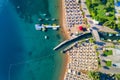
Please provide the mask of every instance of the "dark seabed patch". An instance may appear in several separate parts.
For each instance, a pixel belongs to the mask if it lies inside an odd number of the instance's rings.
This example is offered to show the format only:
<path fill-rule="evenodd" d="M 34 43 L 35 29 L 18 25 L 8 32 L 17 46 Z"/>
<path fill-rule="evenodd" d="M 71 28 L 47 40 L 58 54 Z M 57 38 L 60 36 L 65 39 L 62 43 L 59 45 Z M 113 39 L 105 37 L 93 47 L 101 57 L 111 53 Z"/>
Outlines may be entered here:
<path fill-rule="evenodd" d="M 32 18 L 35 14 L 36 15 L 39 17 L 41 13 L 42 14 L 47 13 L 48 18 L 50 15 L 49 11 L 48 10 L 49 5 L 48 4 L 48 0 L 33 0 L 35 1 L 31 0 L 10 0 L 10 1 L 14 6 L 16 9 L 16 10 L 21 18 L 22 18 L 26 21 L 32 22 L 33 21 Z"/>

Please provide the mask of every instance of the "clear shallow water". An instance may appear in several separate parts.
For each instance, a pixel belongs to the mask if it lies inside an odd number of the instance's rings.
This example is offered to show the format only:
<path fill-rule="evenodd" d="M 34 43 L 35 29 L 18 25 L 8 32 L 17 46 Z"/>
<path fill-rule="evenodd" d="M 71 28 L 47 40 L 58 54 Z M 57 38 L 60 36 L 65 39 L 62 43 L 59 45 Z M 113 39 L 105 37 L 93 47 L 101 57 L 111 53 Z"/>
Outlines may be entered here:
<path fill-rule="evenodd" d="M 27 9 L 26 8 L 26 6 L 24 6 L 25 8 L 21 10 L 17 9 L 15 9 L 16 4 L 13 4 L 13 5 L 9 3 L 5 6 L 3 10 L 1 10 L 0 21 L 0 80 L 44 80 L 58 80 L 62 66 L 63 66 L 63 59 L 64 55 L 59 52 L 57 52 L 53 51 L 53 49 L 57 44 L 63 40 L 63 39 L 59 32 L 57 31 L 49 30 L 46 32 L 35 31 L 34 26 L 35 23 L 39 23 L 37 19 L 39 18 L 39 14 L 47 13 L 49 18 L 56 17 L 54 18 L 58 18 L 58 8 L 54 7 L 49 7 L 49 9 L 45 6 L 43 5 L 48 5 L 48 3 L 43 1 L 44 4 L 39 6 L 44 6 L 45 9 L 46 9 L 46 12 L 40 10 L 38 6 L 37 5 L 38 9 L 34 6 L 35 5 L 37 4 L 37 0 L 36 0 L 34 4 L 31 10 L 30 9 L 28 10 L 29 6 Z M 26 10 L 30 11 L 28 12 L 31 16 L 31 18 L 25 16 L 27 12 L 21 13 L 23 12 L 20 12 Z M 52 0 L 49 6 L 56 6 L 56 0 L 53 0 L 53 3 Z M 21 4 L 18 1 L 17 5 L 22 5 L 28 0 L 24 0 Z M 53 13 L 50 9 L 53 9 L 56 8 L 56 13 Z M 50 38 L 47 40 L 45 40 L 44 37 L 46 35 Z M 38 11 L 33 10 L 34 8 Z M 12 2 L 11 0 L 8 2 Z M 31 12 L 32 10 L 33 12 L 33 13 Z M 18 0 L 21 1 L 23 0 Z M 13 0 L 15 1 L 17 0 Z"/>

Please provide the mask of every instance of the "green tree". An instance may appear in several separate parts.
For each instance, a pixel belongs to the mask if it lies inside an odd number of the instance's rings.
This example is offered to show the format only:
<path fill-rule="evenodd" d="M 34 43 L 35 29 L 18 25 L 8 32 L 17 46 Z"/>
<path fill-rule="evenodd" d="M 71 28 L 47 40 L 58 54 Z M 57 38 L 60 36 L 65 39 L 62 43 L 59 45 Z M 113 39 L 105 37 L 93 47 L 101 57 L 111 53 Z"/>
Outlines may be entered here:
<path fill-rule="evenodd" d="M 95 42 L 94 39 L 90 38 L 89 41 L 90 43 L 94 43 Z"/>
<path fill-rule="evenodd" d="M 120 80 L 120 74 L 114 74 L 114 76 L 115 80 Z"/>
<path fill-rule="evenodd" d="M 120 23 L 116 26 L 118 26 L 118 29 L 120 29 Z"/>
<path fill-rule="evenodd" d="M 92 10 L 91 14 L 93 18 L 95 18 L 95 14 Z"/>
<path fill-rule="evenodd" d="M 120 24 L 120 17 L 118 19 Z"/>
<path fill-rule="evenodd" d="M 84 18 L 85 16 L 85 12 L 82 11 L 82 14 Z"/>
<path fill-rule="evenodd" d="M 100 73 L 99 72 L 90 71 L 89 70 L 88 75 L 92 80 L 100 80 Z"/>
<path fill-rule="evenodd" d="M 109 26 L 110 25 L 110 21 L 106 21 L 103 25 L 104 26 Z"/>

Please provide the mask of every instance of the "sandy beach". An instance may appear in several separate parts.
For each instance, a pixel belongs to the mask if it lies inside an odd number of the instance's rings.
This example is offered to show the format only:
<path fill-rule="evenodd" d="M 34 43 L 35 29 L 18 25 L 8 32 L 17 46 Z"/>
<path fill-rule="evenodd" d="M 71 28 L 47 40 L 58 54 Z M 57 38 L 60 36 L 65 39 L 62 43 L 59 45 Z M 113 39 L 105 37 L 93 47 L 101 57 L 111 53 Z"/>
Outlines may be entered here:
<path fill-rule="evenodd" d="M 69 61 L 69 55 L 68 57 L 67 52 L 64 57 L 64 63 L 62 67 L 62 69 L 60 75 L 59 80 L 64 80 L 65 74 L 67 70 L 67 65 Z"/>
<path fill-rule="evenodd" d="M 60 19 L 59 17 L 60 21 L 61 31 L 62 32 L 64 37 L 66 38 L 64 39 L 69 39 L 70 37 L 68 33 L 67 34 L 68 30 L 67 32 L 66 22 L 65 15 L 65 10 L 63 6 L 64 2 L 64 0 L 59 0 L 60 5 L 59 3 L 60 9 Z"/>
<path fill-rule="evenodd" d="M 60 14 L 59 18 L 60 20 L 61 32 L 65 39 L 69 39 L 69 34 L 67 32 L 66 24 L 65 20 L 66 22 L 65 17 L 65 10 L 63 6 L 64 2 L 64 0 L 59 0 L 59 6 Z M 65 74 L 65 73 L 67 70 L 67 65 L 69 61 L 69 54 L 68 56 L 66 52 L 64 59 L 64 62 L 61 73 L 59 80 L 64 80 Z"/>

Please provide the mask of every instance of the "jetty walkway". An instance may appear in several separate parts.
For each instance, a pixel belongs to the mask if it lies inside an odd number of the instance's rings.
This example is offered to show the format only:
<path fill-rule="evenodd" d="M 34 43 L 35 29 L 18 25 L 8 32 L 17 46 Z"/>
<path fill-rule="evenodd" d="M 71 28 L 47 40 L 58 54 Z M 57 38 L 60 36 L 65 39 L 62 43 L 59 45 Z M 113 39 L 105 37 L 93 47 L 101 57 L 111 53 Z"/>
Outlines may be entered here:
<path fill-rule="evenodd" d="M 98 31 L 94 29 L 90 29 L 93 31 L 91 31 L 94 38 L 97 42 L 100 42 L 101 41 L 100 38 Z"/>
<path fill-rule="evenodd" d="M 41 30 L 45 28 L 52 28 L 54 30 L 58 29 L 59 27 L 60 29 L 60 25 L 54 25 L 56 24 L 52 25 L 47 25 L 41 24 L 43 25 L 37 24 L 35 24 L 35 29 L 37 30 Z"/>
<path fill-rule="evenodd" d="M 84 34 L 92 33 L 93 36 L 97 42 L 101 42 L 99 34 L 97 30 L 93 29 L 91 29 L 91 32 L 86 32 L 82 34 L 81 34 L 78 36 L 74 38 L 67 40 L 66 40 L 62 42 L 54 48 L 52 49 L 55 50 L 56 50 L 69 43 L 74 41 L 74 42 L 78 40 L 80 37 L 86 35 Z"/>
<path fill-rule="evenodd" d="M 86 34 L 89 34 L 91 32 L 86 32 L 82 34 L 81 34 L 78 36 L 74 38 L 67 40 L 66 40 L 62 42 L 54 48 L 52 49 L 55 50 L 56 50 L 65 45 L 69 43 L 70 42 L 76 41 L 82 36 Z"/>

